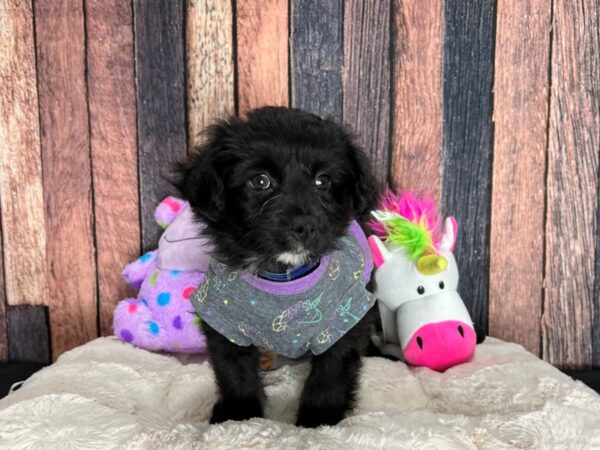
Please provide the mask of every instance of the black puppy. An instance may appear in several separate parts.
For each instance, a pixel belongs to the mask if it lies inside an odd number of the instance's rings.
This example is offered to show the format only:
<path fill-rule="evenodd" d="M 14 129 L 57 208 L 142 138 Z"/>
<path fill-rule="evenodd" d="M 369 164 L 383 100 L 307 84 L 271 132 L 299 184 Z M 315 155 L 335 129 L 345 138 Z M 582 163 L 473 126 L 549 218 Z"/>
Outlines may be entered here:
<path fill-rule="evenodd" d="M 232 268 L 257 273 L 264 271 L 279 273 L 301 264 L 316 260 L 332 250 L 352 219 L 365 220 L 376 205 L 378 193 L 367 157 L 354 143 L 347 132 L 333 122 L 299 110 L 279 107 L 265 107 L 249 112 L 245 119 L 231 118 L 207 128 L 205 143 L 183 163 L 178 166 L 176 185 L 191 205 L 194 213 L 206 226 L 204 232 L 214 243 L 214 258 Z M 325 352 L 312 358 L 312 368 L 304 387 L 297 419 L 297 425 L 312 427 L 339 422 L 353 403 L 361 364 L 360 357 L 368 343 L 371 314 L 367 314 L 362 320 Z M 221 396 L 214 407 L 211 423 L 262 416 L 264 394 L 259 373 L 259 350 L 253 346 L 238 346 L 217 332 L 203 321 L 203 327 Z"/>

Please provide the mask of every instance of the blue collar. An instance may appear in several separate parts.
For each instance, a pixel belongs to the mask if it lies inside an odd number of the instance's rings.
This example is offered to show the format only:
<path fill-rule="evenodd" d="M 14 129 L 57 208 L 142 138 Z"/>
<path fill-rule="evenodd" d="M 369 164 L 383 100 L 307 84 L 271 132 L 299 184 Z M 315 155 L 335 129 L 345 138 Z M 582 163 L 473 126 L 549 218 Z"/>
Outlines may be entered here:
<path fill-rule="evenodd" d="M 276 273 L 265 271 L 260 271 L 258 274 L 259 277 L 267 280 L 281 282 L 287 281 L 291 281 L 299 278 L 307 274 L 315 269 L 320 264 L 320 260 L 316 260 L 307 263 L 296 267 L 290 270 L 283 273 Z"/>

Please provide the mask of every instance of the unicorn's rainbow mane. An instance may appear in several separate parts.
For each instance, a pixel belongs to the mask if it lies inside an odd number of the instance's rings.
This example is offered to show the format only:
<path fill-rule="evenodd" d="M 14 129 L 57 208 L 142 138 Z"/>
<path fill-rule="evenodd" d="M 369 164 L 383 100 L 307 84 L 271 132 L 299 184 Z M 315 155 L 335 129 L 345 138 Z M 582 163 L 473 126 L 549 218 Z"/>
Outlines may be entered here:
<path fill-rule="evenodd" d="M 404 247 L 411 259 L 416 259 L 428 250 L 435 251 L 440 240 L 440 231 L 442 219 L 436 210 L 436 203 L 434 199 L 425 195 L 417 195 L 412 192 L 397 194 L 388 189 L 382 197 L 379 208 L 381 211 L 394 213 L 395 217 L 385 220 L 371 221 L 369 224 L 374 233 L 387 242 Z"/>

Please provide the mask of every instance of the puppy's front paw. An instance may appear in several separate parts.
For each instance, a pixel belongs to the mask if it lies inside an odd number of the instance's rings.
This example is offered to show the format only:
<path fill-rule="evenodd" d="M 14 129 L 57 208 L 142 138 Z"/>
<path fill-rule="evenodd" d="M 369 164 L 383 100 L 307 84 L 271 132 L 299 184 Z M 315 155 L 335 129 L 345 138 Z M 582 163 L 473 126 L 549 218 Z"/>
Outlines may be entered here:
<path fill-rule="evenodd" d="M 255 417 L 262 417 L 263 415 L 262 405 L 260 399 L 256 398 L 249 399 L 245 399 L 229 400 L 225 401 L 221 399 L 214 405 L 210 422 L 212 424 L 216 424 L 231 420 L 240 421 L 249 419 Z"/>
<path fill-rule="evenodd" d="M 326 407 L 313 407 L 306 405 L 302 405 L 299 410 L 296 425 L 307 428 L 315 428 L 324 425 L 335 425 L 343 419 L 345 414 L 345 409 L 343 406 L 337 407 L 332 406 Z"/>

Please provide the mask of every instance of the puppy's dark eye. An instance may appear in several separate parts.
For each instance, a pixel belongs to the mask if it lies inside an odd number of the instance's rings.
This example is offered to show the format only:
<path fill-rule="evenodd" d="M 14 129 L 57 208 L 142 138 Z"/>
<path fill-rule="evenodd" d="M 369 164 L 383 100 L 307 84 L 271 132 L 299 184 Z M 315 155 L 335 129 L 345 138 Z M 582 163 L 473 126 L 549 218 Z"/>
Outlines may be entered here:
<path fill-rule="evenodd" d="M 260 174 L 255 176 L 251 179 L 249 183 L 252 188 L 256 190 L 261 190 L 268 189 L 271 185 L 271 181 L 269 177 L 265 174 Z"/>
<path fill-rule="evenodd" d="M 423 295 L 425 292 L 425 290 L 423 286 L 418 286 L 417 290 L 418 294 Z"/>
<path fill-rule="evenodd" d="M 318 189 L 325 190 L 329 189 L 331 185 L 331 179 L 329 176 L 325 175 L 320 175 L 316 177 L 315 181 L 315 185 Z"/>
<path fill-rule="evenodd" d="M 439 287 L 440 289 L 444 289 L 445 285 L 446 284 L 442 281 L 439 282 Z"/>

